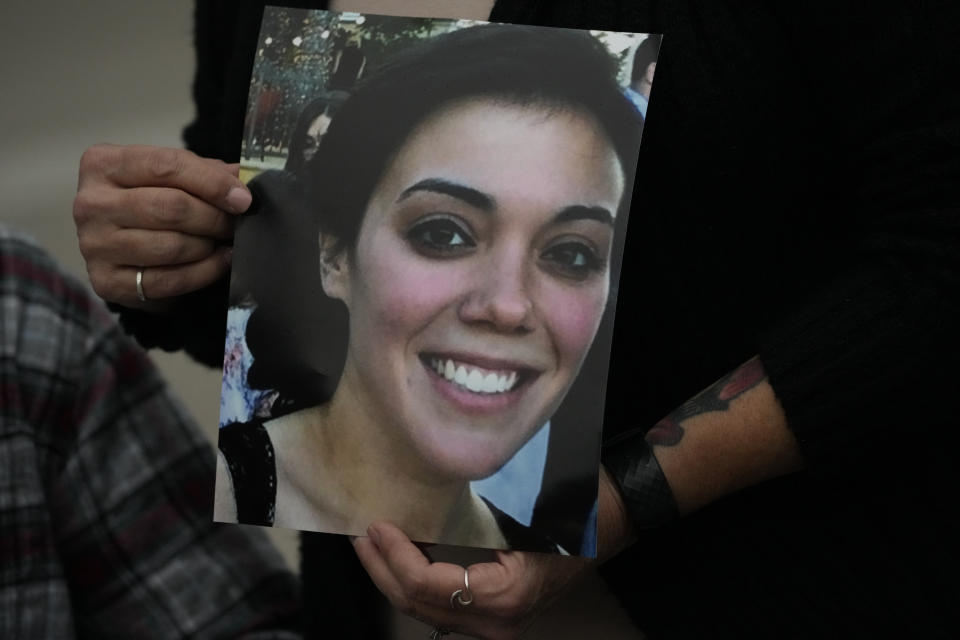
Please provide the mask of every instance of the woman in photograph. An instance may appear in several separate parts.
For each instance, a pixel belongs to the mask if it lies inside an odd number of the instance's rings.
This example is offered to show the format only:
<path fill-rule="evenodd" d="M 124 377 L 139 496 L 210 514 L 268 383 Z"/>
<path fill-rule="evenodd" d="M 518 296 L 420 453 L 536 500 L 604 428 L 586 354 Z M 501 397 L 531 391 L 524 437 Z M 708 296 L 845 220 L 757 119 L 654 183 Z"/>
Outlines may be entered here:
<path fill-rule="evenodd" d="M 220 432 L 216 519 L 361 535 L 375 518 L 396 522 L 412 539 L 483 547 L 565 552 L 547 536 L 520 524 L 471 491 L 469 482 L 495 474 L 554 413 L 579 372 L 608 306 L 617 232 L 622 227 L 639 139 L 640 124 L 616 81 L 617 65 L 601 43 L 587 34 L 508 26 L 484 26 L 453 32 L 401 54 L 360 85 L 339 111 L 317 152 L 304 168 L 305 206 L 315 214 L 320 238 L 320 267 L 315 289 L 299 295 L 325 295 L 343 302 L 349 315 L 349 340 L 342 374 L 331 401 L 270 420 L 232 424 Z"/>

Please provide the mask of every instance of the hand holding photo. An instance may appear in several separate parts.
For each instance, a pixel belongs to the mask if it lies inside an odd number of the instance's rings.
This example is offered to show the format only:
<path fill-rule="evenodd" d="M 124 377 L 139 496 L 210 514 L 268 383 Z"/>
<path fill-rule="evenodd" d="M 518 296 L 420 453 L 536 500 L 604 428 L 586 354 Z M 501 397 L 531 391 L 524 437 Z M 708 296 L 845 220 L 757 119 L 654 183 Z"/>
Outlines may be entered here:
<path fill-rule="evenodd" d="M 373 520 L 392 520 L 414 541 L 594 556 L 600 436 L 616 287 L 643 118 L 630 93 L 632 53 L 659 41 L 640 35 L 267 8 L 251 87 L 241 169 L 256 199 L 237 230 L 225 361 L 215 519 L 361 536 Z"/>

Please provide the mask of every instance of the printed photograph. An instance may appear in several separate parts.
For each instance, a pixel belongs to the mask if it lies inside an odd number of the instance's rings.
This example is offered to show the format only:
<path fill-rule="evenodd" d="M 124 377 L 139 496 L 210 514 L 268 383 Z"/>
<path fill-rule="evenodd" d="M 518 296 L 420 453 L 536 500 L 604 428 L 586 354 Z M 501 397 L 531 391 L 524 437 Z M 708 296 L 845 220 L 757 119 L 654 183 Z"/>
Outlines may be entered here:
<path fill-rule="evenodd" d="M 242 132 L 240 173 L 254 195 L 254 205 L 237 222 L 221 401 L 215 520 L 359 536 L 373 520 L 390 520 L 415 541 L 595 557 L 598 472 L 605 392 L 621 260 L 645 111 L 655 70 L 660 36 L 268 7 L 263 17 Z"/>

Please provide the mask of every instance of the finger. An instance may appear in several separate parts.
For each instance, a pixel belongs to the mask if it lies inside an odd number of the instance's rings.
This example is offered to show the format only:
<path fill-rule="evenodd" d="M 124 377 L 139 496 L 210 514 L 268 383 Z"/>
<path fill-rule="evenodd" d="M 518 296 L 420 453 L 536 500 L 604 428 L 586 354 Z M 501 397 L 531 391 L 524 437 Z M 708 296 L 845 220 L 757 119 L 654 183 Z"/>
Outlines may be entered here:
<path fill-rule="evenodd" d="M 199 261 L 208 257 L 216 250 L 217 246 L 212 239 L 171 231 L 157 231 L 137 229 L 118 229 L 104 236 L 101 247 L 96 253 L 99 259 L 115 265 L 129 265 L 143 267 L 157 267 L 182 265 Z"/>
<path fill-rule="evenodd" d="M 213 239 L 172 231 L 158 231 L 138 229 L 125 229 L 101 224 L 92 228 L 88 226 L 78 230 L 78 242 L 81 253 L 86 261 L 89 269 L 110 269 L 126 266 L 159 266 L 184 264 L 199 261 L 211 255 L 218 246 Z"/>
<path fill-rule="evenodd" d="M 205 161 L 213 164 L 213 166 L 224 168 L 233 175 L 238 176 L 240 171 L 241 163 L 238 162 L 234 163 L 228 163 L 222 160 L 215 158 L 201 158 Z"/>
<path fill-rule="evenodd" d="M 388 564 L 381 551 L 371 537 L 358 537 L 353 540 L 353 545 L 361 563 L 377 587 L 400 612 L 406 615 L 430 624 L 442 624 L 443 617 L 450 611 L 442 611 L 440 607 L 429 605 L 425 606 L 411 597 L 406 588 Z"/>
<path fill-rule="evenodd" d="M 160 299 L 186 294 L 211 285 L 228 272 L 232 255 L 232 247 L 219 247 L 206 258 L 185 265 L 153 267 L 144 270 L 143 284 L 146 297 Z M 136 269 L 131 269 L 134 273 L 134 282 Z"/>
<path fill-rule="evenodd" d="M 470 579 L 470 589 L 478 602 L 482 602 L 487 607 L 496 605 L 503 594 L 515 586 L 516 576 L 522 575 L 522 571 L 517 571 L 518 567 L 506 565 L 500 562 L 486 562 L 471 564 L 468 568 Z"/>
<path fill-rule="evenodd" d="M 115 185 L 128 188 L 148 186 L 174 188 L 184 190 L 216 207 L 232 213 L 241 213 L 249 207 L 252 198 L 248 190 L 225 165 L 220 166 L 186 150 L 136 145 L 127 146 L 100 145 L 85 152 L 81 162 L 81 184 L 85 174 L 101 175 Z"/>
<path fill-rule="evenodd" d="M 234 217 L 205 201 L 179 189 L 151 187 L 142 187 L 118 191 L 114 202 L 109 203 L 111 210 L 115 211 L 113 222 L 121 227 L 179 231 L 189 234 L 221 239 L 229 239 L 233 238 Z"/>
<path fill-rule="evenodd" d="M 228 271 L 232 249 L 225 247 L 220 247 L 204 259 L 192 263 L 174 266 L 144 267 L 141 285 L 146 298 L 153 301 L 162 300 L 192 292 L 214 283 Z M 136 275 L 140 268 L 135 266 L 105 268 L 95 265 L 89 268 L 90 279 L 96 293 L 103 299 L 133 307 L 143 307 L 136 290 Z"/>
<path fill-rule="evenodd" d="M 455 585 L 462 577 L 462 568 L 457 565 L 442 562 L 432 563 L 415 543 L 411 541 L 399 528 L 388 522 L 378 522 L 371 525 L 367 531 L 390 571 L 396 576 L 408 595 L 429 602 L 437 602 L 436 594 L 451 593 L 445 588 L 452 580 Z M 437 581 L 444 586 L 436 586 Z"/>
<path fill-rule="evenodd" d="M 402 588 L 383 558 L 372 539 L 368 537 L 356 537 L 352 542 L 356 553 L 362 565 L 379 590 L 390 600 L 393 605 L 402 610 L 401 606 L 404 596 Z"/>
<path fill-rule="evenodd" d="M 450 595 L 453 591 L 464 586 L 464 571 L 461 566 L 449 563 L 439 562 L 432 563 L 423 553 L 398 527 L 386 522 L 373 523 L 369 529 L 371 536 L 390 570 L 397 578 L 408 596 L 421 603 L 430 605 L 448 603 Z"/>
<path fill-rule="evenodd" d="M 372 537 L 360 537 L 353 540 L 355 550 L 361 563 L 379 589 L 401 613 L 431 625 L 444 627 L 449 630 L 465 633 L 479 637 L 478 630 L 488 625 L 492 622 L 465 610 L 455 611 L 449 605 L 450 596 L 456 588 L 452 588 L 440 599 L 433 602 L 421 602 L 409 595 L 407 585 L 403 585 L 399 577 L 393 570 Z M 462 568 L 451 564 L 458 573 L 462 584 Z"/>
<path fill-rule="evenodd" d="M 573 578 L 583 573 L 590 563 L 585 558 L 526 552 L 496 550 L 494 562 L 473 564 L 469 568 L 471 589 L 477 598 L 490 611 L 509 624 L 523 626 L 530 623 L 536 611 L 543 609 L 559 596 Z"/>
<path fill-rule="evenodd" d="M 73 213 L 78 232 L 83 233 L 93 231 L 101 232 L 106 227 L 112 226 L 121 227 L 180 231 L 196 235 L 222 239 L 232 239 L 235 218 L 204 201 L 179 189 L 152 187 L 121 189 L 100 185 L 85 188 L 78 193 L 74 201 Z"/>

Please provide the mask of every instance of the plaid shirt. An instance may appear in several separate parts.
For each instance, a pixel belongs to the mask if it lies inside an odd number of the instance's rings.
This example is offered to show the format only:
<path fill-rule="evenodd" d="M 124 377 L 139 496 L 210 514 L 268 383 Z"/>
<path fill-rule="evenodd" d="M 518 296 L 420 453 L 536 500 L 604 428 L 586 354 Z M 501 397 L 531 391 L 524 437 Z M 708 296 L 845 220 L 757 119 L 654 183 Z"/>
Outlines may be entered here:
<path fill-rule="evenodd" d="M 142 350 L 124 336 L 102 305 L 81 284 L 67 276 L 38 248 L 0 226 L 0 579 L 0 638 L 268 638 L 296 638 L 297 583 L 262 533 L 253 528 L 212 523 L 214 460 L 213 451 L 186 412 L 174 399 Z"/>

